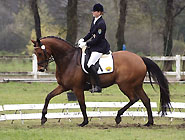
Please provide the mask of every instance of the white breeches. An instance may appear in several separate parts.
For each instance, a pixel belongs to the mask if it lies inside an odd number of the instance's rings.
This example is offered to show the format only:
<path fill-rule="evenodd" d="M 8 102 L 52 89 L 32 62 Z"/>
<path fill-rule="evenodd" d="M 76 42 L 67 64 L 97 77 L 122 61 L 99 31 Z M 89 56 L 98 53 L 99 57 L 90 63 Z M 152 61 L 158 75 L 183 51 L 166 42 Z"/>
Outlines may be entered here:
<path fill-rule="evenodd" d="M 96 52 L 92 52 L 89 60 L 87 64 L 87 65 L 89 69 L 91 65 L 95 65 L 95 64 L 103 54 L 103 53 Z"/>

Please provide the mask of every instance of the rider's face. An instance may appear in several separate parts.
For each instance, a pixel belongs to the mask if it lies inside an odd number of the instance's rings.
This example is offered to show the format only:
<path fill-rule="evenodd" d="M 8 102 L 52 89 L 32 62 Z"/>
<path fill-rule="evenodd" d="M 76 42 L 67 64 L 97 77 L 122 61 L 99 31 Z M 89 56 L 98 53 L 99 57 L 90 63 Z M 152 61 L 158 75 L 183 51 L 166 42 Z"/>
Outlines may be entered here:
<path fill-rule="evenodd" d="M 94 11 L 92 12 L 93 16 L 93 17 L 97 18 L 98 17 L 102 14 L 101 13 L 100 11 Z"/>

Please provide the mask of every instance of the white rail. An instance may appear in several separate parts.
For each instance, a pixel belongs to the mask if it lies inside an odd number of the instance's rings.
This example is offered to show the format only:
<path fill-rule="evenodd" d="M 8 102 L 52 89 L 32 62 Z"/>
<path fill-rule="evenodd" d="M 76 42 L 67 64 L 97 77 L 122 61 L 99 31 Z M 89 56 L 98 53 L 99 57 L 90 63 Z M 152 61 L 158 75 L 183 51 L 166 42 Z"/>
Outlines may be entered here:
<path fill-rule="evenodd" d="M 182 75 L 185 75 L 185 72 L 182 72 L 181 69 L 181 65 L 182 65 L 181 63 L 182 59 L 183 61 L 185 60 L 185 56 L 176 55 L 176 56 L 167 57 L 161 56 L 147 57 L 153 60 L 162 61 L 175 61 L 176 63 L 176 71 L 174 72 L 164 72 L 165 75 L 173 75 L 175 76 L 176 74 L 176 80 L 178 81 L 180 80 Z M 33 74 L 35 79 L 37 79 L 37 73 L 38 75 L 37 70 L 37 59 L 34 53 L 33 55 Z"/>
<path fill-rule="evenodd" d="M 1 108 L 0 113 L 0 121 L 11 120 L 22 120 L 22 123 L 24 123 L 24 120 L 29 119 L 41 119 L 42 114 L 40 113 L 44 105 L 45 104 L 7 104 L 9 105 L 4 105 L 0 106 Z M 119 108 L 119 109 L 126 105 L 128 103 L 126 102 L 86 102 L 86 107 L 94 111 L 87 111 L 88 118 L 89 117 L 100 117 L 98 118 L 105 117 L 114 117 L 117 115 L 117 111 L 112 111 L 112 109 Z M 45 117 L 52 119 L 52 118 L 56 119 L 67 118 L 71 119 L 72 118 L 83 118 L 82 113 L 78 110 L 78 112 L 73 112 L 74 110 L 73 109 L 79 109 L 80 107 L 78 103 L 66 103 L 64 104 L 49 104 L 48 109 L 51 110 L 61 110 L 61 111 L 54 113 L 48 113 Z M 173 102 L 171 103 L 172 107 L 172 112 L 168 112 L 165 116 L 171 118 L 171 122 L 174 118 L 185 118 L 185 113 L 184 111 L 185 107 L 185 103 L 179 102 Z M 144 106 L 142 102 L 138 102 L 131 106 L 131 107 L 135 111 L 127 111 L 121 116 L 134 117 L 147 117 L 147 113 Z M 155 102 L 151 102 L 151 108 L 156 110 L 157 108 L 157 103 Z M 152 111 L 154 117 L 160 117 L 161 115 L 156 111 Z M 105 107 L 111 109 L 108 111 L 104 111 Z M 33 112 L 28 113 L 30 109 Z M 14 113 L 9 113 L 11 111 L 16 112 Z M 33 113 L 34 111 L 35 109 L 35 113 Z"/>
<path fill-rule="evenodd" d="M 177 56 L 167 56 L 169 57 L 161 56 L 155 56 L 151 57 L 149 56 L 147 57 L 155 61 L 175 61 L 176 65 L 176 71 L 174 72 L 165 71 L 164 74 L 167 75 L 171 76 L 175 76 L 176 81 L 177 81 L 181 80 L 183 75 L 185 75 L 185 71 L 181 71 L 182 60 L 183 61 L 185 61 L 185 56 L 175 55 Z M 38 75 L 48 75 L 48 73 L 42 73 L 37 71 L 37 58 L 35 54 L 32 55 L 32 72 L 27 72 L 32 75 L 34 76 L 32 77 L 36 80 L 38 79 Z M 0 59 L 18 59 L 20 58 L 18 56 L 12 57 L 14 56 L 9 57 L 11 56 L 2 56 L 4 57 L 0 57 Z M 31 59 L 30 57 L 20 57 L 22 59 Z"/>
<path fill-rule="evenodd" d="M 160 61 L 175 61 L 176 63 L 176 71 L 174 72 L 164 72 L 165 75 L 176 75 L 176 79 L 177 81 L 181 80 L 182 75 L 185 75 L 185 72 L 183 71 L 181 71 L 182 60 L 183 62 L 185 60 L 185 56 L 175 55 L 177 56 L 170 56 L 172 57 L 168 56 L 168 57 L 161 56 L 147 57 L 153 60 Z"/>
<path fill-rule="evenodd" d="M 34 76 L 34 79 L 37 79 L 37 73 L 38 69 L 37 64 L 37 58 L 35 54 L 33 54 L 32 57 L 32 72 Z"/>

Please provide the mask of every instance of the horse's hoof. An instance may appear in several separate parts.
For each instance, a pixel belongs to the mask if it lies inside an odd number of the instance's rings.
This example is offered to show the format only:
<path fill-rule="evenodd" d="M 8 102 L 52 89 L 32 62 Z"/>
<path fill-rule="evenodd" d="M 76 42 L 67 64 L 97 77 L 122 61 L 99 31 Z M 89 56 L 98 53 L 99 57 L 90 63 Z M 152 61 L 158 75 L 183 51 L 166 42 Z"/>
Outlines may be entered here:
<path fill-rule="evenodd" d="M 143 126 L 147 126 L 148 127 L 153 125 L 153 123 L 149 122 L 148 122 Z"/>
<path fill-rule="evenodd" d="M 88 120 L 87 122 L 83 122 L 77 126 L 83 127 L 88 124 Z"/>
<path fill-rule="evenodd" d="M 121 118 L 122 117 L 118 116 L 115 118 L 116 124 L 119 124 L 121 122 Z"/>
<path fill-rule="evenodd" d="M 45 117 L 41 119 L 41 125 L 44 125 L 47 120 L 47 118 Z"/>

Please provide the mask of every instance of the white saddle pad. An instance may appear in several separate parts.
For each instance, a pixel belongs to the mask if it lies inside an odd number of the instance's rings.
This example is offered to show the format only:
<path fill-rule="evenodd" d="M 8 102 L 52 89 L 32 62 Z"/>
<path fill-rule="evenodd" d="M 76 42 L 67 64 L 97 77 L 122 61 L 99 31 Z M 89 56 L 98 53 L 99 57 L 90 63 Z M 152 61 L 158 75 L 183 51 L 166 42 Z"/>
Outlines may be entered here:
<path fill-rule="evenodd" d="M 113 72 L 113 58 L 111 52 L 110 54 L 106 55 L 108 54 L 102 55 L 102 56 L 99 61 L 100 66 L 97 73 L 100 74 L 104 74 Z M 86 47 L 83 47 L 82 49 L 82 53 L 81 62 L 82 68 L 85 73 L 89 73 L 85 70 L 84 66 L 85 58 L 85 54 L 86 56 L 85 51 Z"/>

